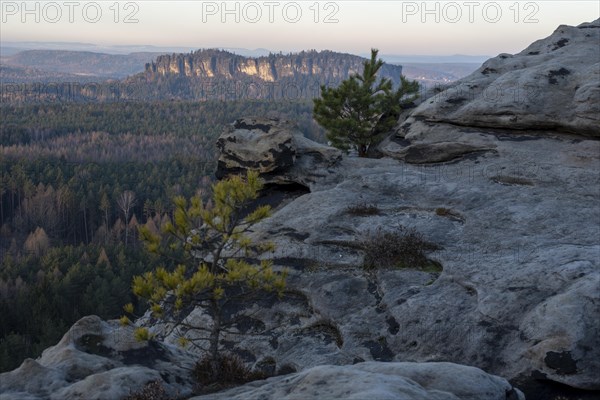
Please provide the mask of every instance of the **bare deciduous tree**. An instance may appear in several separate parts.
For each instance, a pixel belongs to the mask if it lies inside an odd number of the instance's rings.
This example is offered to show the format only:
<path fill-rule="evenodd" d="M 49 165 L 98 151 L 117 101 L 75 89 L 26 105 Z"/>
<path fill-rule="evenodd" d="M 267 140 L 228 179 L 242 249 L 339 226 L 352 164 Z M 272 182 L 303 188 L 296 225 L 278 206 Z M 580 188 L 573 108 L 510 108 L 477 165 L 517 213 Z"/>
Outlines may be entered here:
<path fill-rule="evenodd" d="M 117 201 L 118 205 L 123 213 L 125 217 L 125 244 L 127 247 L 128 241 L 128 233 L 129 229 L 128 228 L 129 218 L 131 211 L 135 204 L 136 199 L 134 191 L 126 190 L 118 197 Z"/>

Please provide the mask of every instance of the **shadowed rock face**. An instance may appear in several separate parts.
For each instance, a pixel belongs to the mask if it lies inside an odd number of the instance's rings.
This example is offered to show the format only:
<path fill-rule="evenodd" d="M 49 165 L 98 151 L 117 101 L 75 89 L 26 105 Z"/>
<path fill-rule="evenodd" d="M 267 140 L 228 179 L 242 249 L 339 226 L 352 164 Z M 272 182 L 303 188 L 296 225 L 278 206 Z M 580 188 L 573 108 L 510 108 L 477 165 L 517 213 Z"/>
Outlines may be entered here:
<path fill-rule="evenodd" d="M 594 371 L 600 369 L 597 337 L 600 296 L 597 225 L 589 222 L 600 220 L 598 185 L 600 141 L 557 136 L 516 141 L 481 132 L 495 151 L 436 165 L 411 165 L 388 159 L 374 160 L 345 157 L 333 170 L 334 174 L 314 185 L 310 192 L 275 211 L 273 217 L 256 227 L 256 237 L 269 238 L 278 246 L 273 256 L 277 265 L 293 267 L 288 284 L 308 299 L 303 307 L 283 303 L 254 315 L 268 327 L 277 327 L 276 318 L 286 315 L 285 329 L 272 331 L 279 347 L 269 349 L 267 337 L 243 339 L 239 347 L 257 354 L 268 354 L 280 365 L 291 364 L 299 370 L 318 364 L 345 364 L 361 360 L 428 361 L 445 360 L 475 366 L 504 377 L 531 380 L 532 375 L 584 390 L 600 390 L 600 383 Z M 443 266 L 442 274 L 414 269 L 378 271 L 369 275 L 360 269 L 363 255 L 356 245 L 366 232 L 380 228 L 391 229 L 400 225 L 414 228 L 443 249 L 428 254 Z M 357 216 L 347 212 L 349 207 L 362 203 L 375 205 L 380 213 Z"/>

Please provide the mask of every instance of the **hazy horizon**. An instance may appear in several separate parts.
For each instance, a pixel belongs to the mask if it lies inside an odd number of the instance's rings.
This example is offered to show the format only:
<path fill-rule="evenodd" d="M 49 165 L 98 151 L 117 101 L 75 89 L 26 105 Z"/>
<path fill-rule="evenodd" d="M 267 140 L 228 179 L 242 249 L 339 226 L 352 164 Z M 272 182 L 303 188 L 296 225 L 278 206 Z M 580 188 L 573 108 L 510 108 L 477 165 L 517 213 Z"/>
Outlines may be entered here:
<path fill-rule="evenodd" d="M 12 42 L 63 42 L 92 44 L 98 47 L 145 47 L 194 49 L 211 48 L 266 49 L 273 52 L 294 52 L 311 49 L 328 50 L 364 55 L 373 47 L 378 48 L 381 54 L 414 56 L 419 55 L 442 56 L 460 55 L 475 56 L 494 56 L 500 53 L 518 53 L 535 40 L 548 36 L 561 24 L 576 25 L 598 19 L 600 7 L 597 1 L 573 1 L 566 4 L 560 1 L 514 2 L 451 2 L 447 1 L 411 2 L 360 1 L 310 2 L 263 2 L 149 1 L 127 2 L 28 2 L 2 1 L 0 9 L 2 46 Z"/>
<path fill-rule="evenodd" d="M 252 48 L 202 47 L 198 48 L 174 46 L 156 46 L 144 44 L 131 44 L 104 46 L 93 43 L 67 42 L 6 42 L 0 41 L 0 57 L 8 57 L 19 52 L 32 50 L 43 51 L 56 51 L 91 52 L 102 54 L 127 55 L 137 53 L 155 53 L 159 54 L 176 53 L 186 53 L 211 49 L 222 50 L 248 57 L 258 57 L 265 56 L 271 53 L 276 54 L 280 52 L 284 54 L 297 54 L 302 51 L 310 51 L 315 50 L 307 48 L 297 51 L 275 51 L 263 48 Z M 415 64 L 422 63 L 481 63 L 491 57 L 490 55 L 442 54 L 384 54 L 380 52 L 379 56 L 387 62 L 392 63 L 411 63 Z M 351 54 L 368 58 L 371 52 L 341 52 L 331 49 L 316 50 Z"/>

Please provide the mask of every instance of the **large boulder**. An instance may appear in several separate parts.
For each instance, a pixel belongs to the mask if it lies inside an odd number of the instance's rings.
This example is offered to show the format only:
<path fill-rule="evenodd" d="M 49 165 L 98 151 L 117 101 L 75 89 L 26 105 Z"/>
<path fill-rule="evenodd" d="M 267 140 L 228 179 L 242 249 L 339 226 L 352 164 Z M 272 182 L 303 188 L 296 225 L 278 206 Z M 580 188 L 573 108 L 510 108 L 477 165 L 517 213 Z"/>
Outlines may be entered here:
<path fill-rule="evenodd" d="M 550 37 L 535 42 L 518 54 L 501 54 L 487 61 L 474 73 L 445 87 L 434 88 L 424 97 L 419 106 L 403 119 L 394 136 L 382 144 L 379 149 L 386 155 L 412 162 L 416 159 L 411 156 L 414 152 L 433 153 L 443 148 L 455 158 L 477 150 L 484 151 L 493 148 L 489 137 L 479 135 L 484 132 L 500 135 L 538 134 L 545 135 L 549 132 L 562 132 L 596 137 L 600 137 L 600 35 L 600 20 L 575 26 L 560 25 Z M 435 158 L 417 157 L 416 162 L 439 162 Z M 462 154 L 456 151 L 457 146 L 465 148 Z M 413 145 L 420 145 L 420 149 L 410 150 Z M 430 146 L 430 151 L 421 151 Z"/>
<path fill-rule="evenodd" d="M 241 119 L 234 122 L 217 140 L 217 147 L 220 153 L 218 164 L 218 175 L 249 169 L 254 169 L 262 173 L 285 169 L 291 167 L 295 162 L 296 150 L 291 132 L 283 126 L 279 125 L 277 120 L 271 119 Z"/>
<path fill-rule="evenodd" d="M 341 158 L 341 151 L 315 142 L 305 138 L 293 123 L 275 118 L 244 118 L 237 120 L 224 131 L 217 140 L 217 147 L 220 152 L 216 176 L 220 178 L 252 169 L 260 172 L 262 177 L 267 183 L 282 184 L 296 184 L 309 187 L 325 176 L 330 175 L 327 170 L 336 164 Z"/>
<path fill-rule="evenodd" d="M 524 400 L 524 396 L 503 378 L 490 375 L 476 368 L 447 363 L 389 363 L 368 362 L 350 366 L 319 366 L 288 376 L 274 378 L 215 394 L 196 397 L 189 400 L 290 400 L 295 399 L 310 400 L 333 399 L 356 400 L 499 400 Z"/>
<path fill-rule="evenodd" d="M 70 328 L 58 344 L 45 350 L 37 360 L 26 359 L 18 369 L 0 375 L 0 400 L 37 399 L 63 400 L 74 399 L 114 400 L 122 398 L 140 389 L 150 382 L 158 380 L 162 381 L 169 394 L 189 395 L 192 391 L 193 383 L 189 371 L 197 358 L 173 346 L 156 342 L 139 342 L 134 339 L 133 328 L 129 326 L 121 326 L 118 321 L 105 322 L 96 316 L 88 316 L 80 320 Z"/>

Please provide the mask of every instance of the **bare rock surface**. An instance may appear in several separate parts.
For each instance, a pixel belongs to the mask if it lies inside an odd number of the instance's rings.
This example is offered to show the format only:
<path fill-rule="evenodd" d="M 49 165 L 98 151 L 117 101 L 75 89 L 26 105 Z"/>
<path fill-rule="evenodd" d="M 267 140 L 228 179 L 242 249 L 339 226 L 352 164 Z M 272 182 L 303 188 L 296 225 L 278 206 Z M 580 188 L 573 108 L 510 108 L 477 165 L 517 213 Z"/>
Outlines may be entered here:
<path fill-rule="evenodd" d="M 291 323 L 286 323 L 287 332 L 277 331 L 277 347 L 267 345 L 267 340 L 246 339 L 240 346 L 252 353 L 272 356 L 279 365 L 293 365 L 299 370 L 321 363 L 341 364 L 359 360 L 402 361 L 450 361 L 474 366 L 510 379 L 538 377 L 587 390 L 600 390 L 600 382 L 595 373 L 600 367 L 599 338 L 600 294 L 599 245 L 598 241 L 600 141 L 547 134 L 544 138 L 537 136 L 515 138 L 490 135 L 486 138 L 496 149 L 458 162 L 430 165 L 410 165 L 388 160 L 344 159 L 336 170 L 339 179 L 318 188 L 281 208 L 258 228 L 257 236 L 274 239 L 278 247 L 274 255 L 277 265 L 293 267 L 289 286 L 302 292 L 306 305 L 274 305 L 272 311 L 256 314 L 267 327 L 277 327 L 276 315 L 287 314 Z M 384 270 L 366 274 L 361 268 L 363 253 L 354 246 L 366 233 L 380 227 L 391 230 L 399 226 L 413 227 L 442 248 L 429 256 L 443 266 L 442 274 L 419 270 Z M 358 204 L 372 204 L 380 210 L 379 215 L 353 216 L 347 209 Z"/>
<path fill-rule="evenodd" d="M 219 164 L 220 170 L 236 171 L 248 169 L 254 169 L 264 173 L 280 169 L 284 169 L 293 165 L 296 153 L 291 132 L 278 126 L 271 120 L 259 121 L 255 120 L 246 119 L 236 121 L 226 132 L 219 137 L 217 144 L 220 153 Z"/>
<path fill-rule="evenodd" d="M 593 399 L 600 389 L 597 372 L 600 368 L 600 271 L 598 233 L 600 214 L 600 141 L 558 134 L 511 136 L 479 133 L 495 149 L 451 162 L 426 165 L 409 164 L 390 159 L 343 158 L 334 165 L 310 170 L 312 177 L 324 176 L 310 185 L 311 191 L 278 207 L 271 218 L 254 227 L 256 238 L 270 238 L 278 247 L 271 256 L 278 268 L 290 268 L 288 291 L 281 302 L 270 298 L 241 307 L 251 315 L 235 328 L 246 335 L 225 335 L 221 345 L 241 356 L 249 366 L 278 373 L 303 372 L 320 365 L 349 365 L 366 361 L 395 362 L 449 362 L 481 368 L 485 372 L 509 379 L 515 388 L 526 387 L 529 400 L 551 398 L 545 391 L 547 382 L 561 385 L 565 399 Z M 139 344 L 133 341 L 131 329 L 89 316 L 76 324 L 58 345 L 45 351 L 38 361 L 28 360 L 19 369 L 0 375 L 2 399 L 50 398 L 77 399 L 86 389 L 90 398 L 113 399 L 123 396 L 160 376 L 172 393 L 190 394 L 193 386 L 183 365 L 191 367 L 200 355 L 176 348 L 174 335 L 162 343 Z M 366 233 L 380 228 L 390 230 L 400 226 L 412 227 L 441 248 L 427 255 L 443 267 L 441 272 L 412 268 L 366 271 L 361 268 L 364 254 L 358 245 Z M 359 204 L 372 204 L 380 212 L 370 215 L 356 215 L 348 210 Z M 403 376 L 386 378 L 381 390 L 401 390 Z M 206 324 L 211 320 L 197 308 L 187 318 Z M 418 384 L 413 399 L 439 389 Z M 165 328 L 152 321 L 143 320 L 158 335 Z M 239 397 L 244 390 L 261 392 L 257 383 L 240 388 Z M 363 374 L 350 369 L 343 373 L 348 379 Z M 364 373 L 374 383 L 382 376 Z M 314 384 L 310 390 L 322 394 Z M 576 397 L 565 397 L 578 389 Z M 112 386 L 105 382 L 123 382 Z"/>
<path fill-rule="evenodd" d="M 46 399 L 55 400 L 78 399 L 113 400 L 123 398 L 151 381 L 162 380 L 167 391 L 174 395 L 190 395 L 192 388 L 192 381 L 187 370 L 193 366 L 196 358 L 173 346 L 154 342 L 139 342 L 134 339 L 132 327 L 122 327 L 117 320 L 106 322 L 95 316 L 87 316 L 75 323 L 58 344 L 45 350 L 37 360 L 27 359 L 18 369 L 0 375 L 0 400 L 33 399 Z"/>
<path fill-rule="evenodd" d="M 567 391 L 584 390 L 592 396 L 600 390 L 599 369 L 600 264 L 598 243 L 600 142 L 590 138 L 552 133 L 516 136 L 480 131 L 476 135 L 492 149 L 444 163 L 416 165 L 385 159 L 344 158 L 331 168 L 312 169 L 313 176 L 325 176 L 311 185 L 311 191 L 278 208 L 272 217 L 255 227 L 255 238 L 273 240 L 278 248 L 269 256 L 280 268 L 290 268 L 289 290 L 281 302 L 267 300 L 244 306 L 253 318 L 237 328 L 250 335 L 225 337 L 223 344 L 257 368 L 268 364 L 273 371 L 302 371 L 320 364 L 345 365 L 363 361 L 447 361 L 471 365 L 529 387 L 530 398 L 543 399 L 544 382 L 560 383 Z M 412 227 L 441 248 L 428 255 L 444 268 L 441 272 L 414 268 L 367 271 L 361 268 L 364 255 L 360 244 L 367 233 L 378 229 L 393 230 L 401 226 Z M 370 215 L 354 215 L 351 208 L 370 204 L 379 211 Z M 209 320 L 200 309 L 188 317 L 197 323 Z M 153 328 L 159 334 L 162 328 L 154 324 Z"/>
<path fill-rule="evenodd" d="M 470 153 L 474 147 L 484 150 L 489 149 L 491 143 L 481 132 L 509 132 L 513 134 L 544 134 L 548 132 L 563 132 L 600 138 L 600 45 L 600 20 L 575 26 L 561 25 L 548 37 L 535 42 L 518 54 L 501 54 L 487 61 L 474 73 L 447 86 L 433 89 L 424 98 L 420 104 L 398 128 L 396 138 L 383 142 L 379 149 L 385 155 L 413 162 L 410 155 L 414 152 L 432 144 L 446 148 L 453 141 L 455 149 L 459 145 L 465 147 L 464 155 Z M 433 159 L 425 162 L 436 162 L 444 160 Z M 421 157 L 415 162 L 424 162 Z M 411 146 L 421 146 L 417 150 Z M 432 146 L 434 152 L 440 150 Z"/>
<path fill-rule="evenodd" d="M 447 363 L 387 363 L 368 362 L 349 366 L 318 366 L 292 375 L 273 378 L 265 381 L 255 382 L 242 387 L 211 395 L 196 397 L 190 400 L 290 400 L 295 399 L 310 400 L 333 399 L 362 400 L 366 399 L 381 400 L 524 400 L 524 396 L 504 379 L 486 373 L 476 368 Z"/>
<path fill-rule="evenodd" d="M 234 121 L 217 140 L 217 147 L 220 153 L 216 175 L 221 178 L 231 174 L 236 174 L 251 168 L 261 172 L 264 180 L 268 183 L 281 184 L 298 184 L 308 187 L 318 180 L 324 177 L 327 168 L 336 164 L 341 158 L 342 153 L 338 150 L 312 141 L 304 137 L 291 122 L 264 118 L 244 118 Z M 318 175 L 313 174 L 316 169 L 321 170 Z"/>

